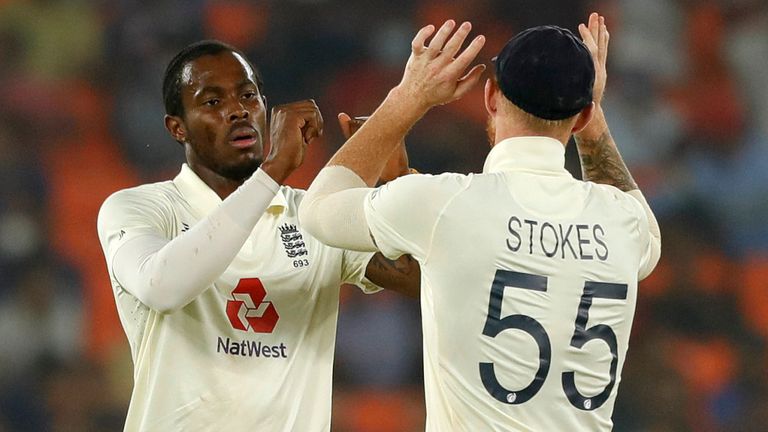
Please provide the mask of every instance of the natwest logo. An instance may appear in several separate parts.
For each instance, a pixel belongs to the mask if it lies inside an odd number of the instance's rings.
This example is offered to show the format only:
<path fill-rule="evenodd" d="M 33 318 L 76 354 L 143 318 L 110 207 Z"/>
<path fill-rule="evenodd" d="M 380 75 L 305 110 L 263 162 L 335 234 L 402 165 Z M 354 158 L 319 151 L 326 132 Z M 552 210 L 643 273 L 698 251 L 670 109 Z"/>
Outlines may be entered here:
<path fill-rule="evenodd" d="M 252 330 L 258 333 L 271 333 L 277 323 L 279 316 L 272 302 L 264 301 L 266 295 L 266 291 L 261 281 L 257 278 L 246 278 L 240 280 L 238 284 L 232 292 L 232 300 L 228 300 L 226 308 L 226 312 L 232 326 L 236 329 L 244 331 Z"/>

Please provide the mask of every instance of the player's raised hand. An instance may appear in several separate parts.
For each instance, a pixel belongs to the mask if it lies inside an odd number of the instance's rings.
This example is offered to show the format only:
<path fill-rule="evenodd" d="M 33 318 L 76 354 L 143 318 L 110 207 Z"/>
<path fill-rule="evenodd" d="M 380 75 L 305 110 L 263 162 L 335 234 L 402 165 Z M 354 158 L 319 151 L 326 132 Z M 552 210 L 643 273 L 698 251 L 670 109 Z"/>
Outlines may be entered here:
<path fill-rule="evenodd" d="M 475 37 L 463 51 L 462 46 L 471 30 L 471 23 L 465 22 L 456 28 L 456 22 L 448 19 L 436 33 L 433 25 L 426 26 L 417 33 L 412 43 L 412 53 L 407 63 L 402 81 L 398 86 L 426 110 L 433 106 L 447 103 L 460 98 L 479 82 L 481 75 L 485 68 L 483 64 L 476 65 L 465 73 L 484 45 L 485 37 L 481 35 Z M 431 35 L 431 40 L 426 44 Z"/>
<path fill-rule="evenodd" d="M 597 106 L 601 103 L 605 88 L 607 79 L 606 60 L 607 62 L 607 52 L 609 40 L 609 33 L 605 24 L 605 18 L 597 13 L 591 13 L 589 17 L 588 24 L 579 24 L 579 31 L 585 44 L 591 53 L 595 66 L 595 81 L 593 89 L 593 101 Z"/>
<path fill-rule="evenodd" d="M 315 138 L 322 136 L 323 130 L 323 120 L 315 101 L 310 99 L 272 107 L 270 126 L 270 140 L 271 146 L 270 151 L 262 166 L 274 179 L 280 183 L 303 162 L 307 145 Z"/>

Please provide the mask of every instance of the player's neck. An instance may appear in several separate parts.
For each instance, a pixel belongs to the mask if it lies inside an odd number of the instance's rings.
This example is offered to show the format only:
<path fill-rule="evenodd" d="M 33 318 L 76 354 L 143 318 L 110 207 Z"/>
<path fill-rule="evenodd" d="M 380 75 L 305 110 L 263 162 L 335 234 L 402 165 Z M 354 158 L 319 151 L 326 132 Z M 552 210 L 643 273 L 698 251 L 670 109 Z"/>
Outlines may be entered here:
<path fill-rule="evenodd" d="M 558 140 L 565 146 L 569 140 L 571 135 L 572 125 L 570 121 L 558 122 L 548 122 L 542 119 L 538 119 L 520 109 L 511 103 L 502 101 L 499 105 L 497 110 L 491 116 L 489 129 L 495 132 L 494 141 L 494 145 L 508 138 L 525 137 L 547 137 Z"/>
<path fill-rule="evenodd" d="M 511 122 L 498 122 L 496 125 L 494 145 L 506 139 L 510 138 L 534 136 L 540 136 L 552 138 L 558 140 L 565 146 L 570 138 L 570 131 L 554 131 L 546 132 L 539 130 L 534 130 L 518 123 L 518 124 Z"/>

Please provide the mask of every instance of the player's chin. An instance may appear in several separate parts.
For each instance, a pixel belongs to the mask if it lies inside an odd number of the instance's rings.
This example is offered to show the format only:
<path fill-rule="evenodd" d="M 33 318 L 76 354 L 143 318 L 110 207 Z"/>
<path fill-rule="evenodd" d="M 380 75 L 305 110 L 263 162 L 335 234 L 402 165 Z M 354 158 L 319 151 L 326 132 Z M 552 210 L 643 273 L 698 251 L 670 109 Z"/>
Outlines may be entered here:
<path fill-rule="evenodd" d="M 261 162 L 263 157 L 262 153 L 263 153 L 261 145 L 255 145 L 244 148 L 230 148 L 226 153 L 226 157 L 232 166 L 243 164 L 249 164 L 255 161 Z"/>
<path fill-rule="evenodd" d="M 240 160 L 227 166 L 222 169 L 221 175 L 232 180 L 239 181 L 243 181 L 251 177 L 255 171 L 259 168 L 262 162 L 262 157 L 259 155 L 252 154 L 254 155 L 243 155 L 244 157 Z"/>

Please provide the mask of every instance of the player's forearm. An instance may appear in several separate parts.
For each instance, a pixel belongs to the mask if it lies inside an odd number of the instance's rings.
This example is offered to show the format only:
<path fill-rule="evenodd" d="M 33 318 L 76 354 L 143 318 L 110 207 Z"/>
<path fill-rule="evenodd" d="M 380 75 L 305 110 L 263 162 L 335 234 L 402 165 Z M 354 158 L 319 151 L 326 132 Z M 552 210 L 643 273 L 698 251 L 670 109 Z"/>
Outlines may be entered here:
<path fill-rule="evenodd" d="M 320 241 L 331 246 L 350 250 L 365 251 L 377 251 L 376 247 L 371 238 L 368 225 L 364 213 L 364 201 L 371 189 L 366 184 L 356 173 L 343 166 L 330 166 L 322 169 L 311 185 L 300 205 L 299 212 L 299 219 L 304 229 Z"/>
<path fill-rule="evenodd" d="M 375 246 L 370 236 L 368 226 L 363 213 L 363 204 L 370 187 L 375 186 L 388 162 L 410 129 L 427 110 L 416 105 L 412 99 L 403 94 L 400 88 L 396 87 L 373 114 L 347 141 L 336 153 L 312 183 L 300 206 L 299 217 L 304 228 L 320 241 L 334 247 L 362 251 L 376 251 Z"/>
<path fill-rule="evenodd" d="M 611 135 L 601 107 L 597 106 L 595 110 L 595 116 L 585 129 L 574 136 L 581 162 L 583 178 L 596 183 L 612 185 L 625 192 L 638 188 L 621 156 Z"/>
<path fill-rule="evenodd" d="M 378 185 L 384 184 L 397 178 L 411 173 L 406 147 L 404 142 L 401 142 L 399 146 L 395 150 L 386 163 L 381 175 L 378 181 Z"/>
<path fill-rule="evenodd" d="M 598 105 L 595 111 L 595 116 L 585 129 L 575 135 L 576 142 L 581 162 L 583 178 L 596 183 L 612 185 L 632 196 L 640 203 L 648 221 L 649 246 L 648 253 L 648 267 L 639 275 L 642 280 L 655 266 L 659 259 L 661 251 L 661 237 L 658 223 L 650 207 L 636 184 L 623 160 L 611 135 L 602 108 Z"/>
<path fill-rule="evenodd" d="M 414 124 L 426 113 L 427 108 L 417 104 L 415 99 L 404 93 L 400 87 L 394 87 L 379 107 L 357 132 L 353 134 L 331 159 L 326 166 L 332 166 L 341 165 L 353 171 L 369 186 L 375 186 L 383 171 L 388 161 Z"/>
<path fill-rule="evenodd" d="M 143 236 L 130 240 L 117 251 L 113 264 L 114 274 L 122 286 L 150 308 L 162 312 L 171 312 L 184 306 L 196 298 L 212 284 L 228 267 L 249 236 L 253 228 L 268 206 L 278 189 L 277 185 L 266 177 L 266 173 L 259 173 L 250 179 L 218 207 L 186 232 L 169 241 L 157 237 Z"/>

